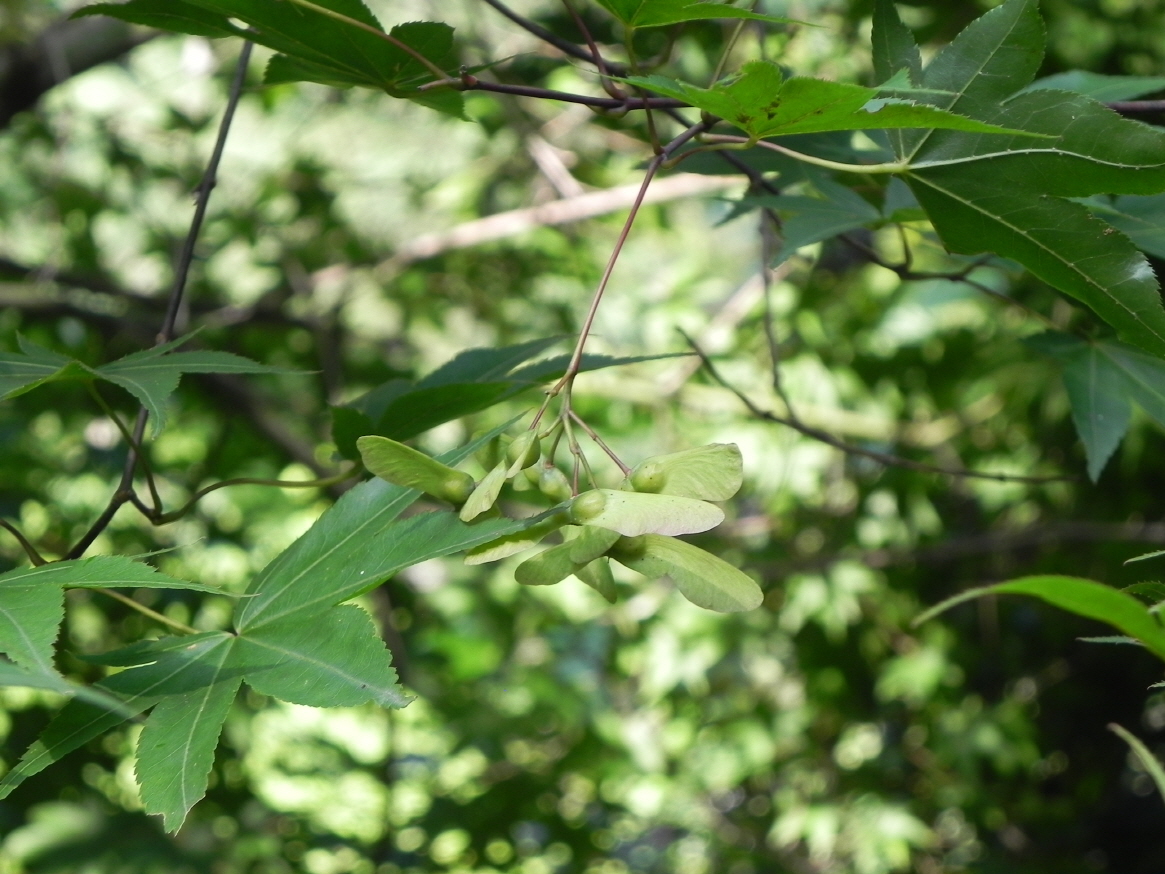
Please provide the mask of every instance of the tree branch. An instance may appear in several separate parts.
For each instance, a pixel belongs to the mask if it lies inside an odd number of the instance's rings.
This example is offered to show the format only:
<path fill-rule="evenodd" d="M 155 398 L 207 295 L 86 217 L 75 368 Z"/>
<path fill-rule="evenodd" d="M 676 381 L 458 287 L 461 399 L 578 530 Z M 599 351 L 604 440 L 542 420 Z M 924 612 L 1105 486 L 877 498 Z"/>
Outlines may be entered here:
<path fill-rule="evenodd" d="M 216 183 L 217 171 L 236 108 L 241 97 L 253 44 L 245 40 L 241 52 L 214 148 L 205 173 L 198 188 L 194 216 L 175 271 L 175 282 L 170 295 L 167 312 L 157 338 L 156 345 L 161 345 L 172 339 L 183 299 L 188 275 L 193 258 L 193 250 L 205 216 L 210 195 Z M 106 508 L 75 545 L 66 553 L 66 558 L 79 558 L 110 523 L 120 507 L 134 498 L 133 480 L 140 456 L 134 447 L 142 444 L 148 418 L 148 409 L 143 405 L 138 412 L 120 483 Z"/>
<path fill-rule="evenodd" d="M 1060 481 L 1075 481 L 1075 477 L 1064 476 L 1036 477 L 988 473 L 963 469 L 946 468 L 915 461 L 849 444 L 827 432 L 801 422 L 795 415 L 783 416 L 761 409 L 737 388 L 726 381 L 719 373 L 708 357 L 690 336 L 680 331 L 711 376 L 717 383 L 735 395 L 753 416 L 760 419 L 789 427 L 805 436 L 833 447 L 847 454 L 866 458 L 886 466 L 902 468 L 918 472 L 939 474 L 963 478 L 972 478 L 1003 482 L 1038 484 Z"/>
<path fill-rule="evenodd" d="M 45 93 L 69 78 L 102 63 L 118 58 L 153 37 L 135 32 L 128 24 L 114 19 L 96 18 L 61 20 L 50 25 L 30 43 L 6 46 L 0 49 L 0 128 L 7 126 L 16 114 L 32 108 Z"/>

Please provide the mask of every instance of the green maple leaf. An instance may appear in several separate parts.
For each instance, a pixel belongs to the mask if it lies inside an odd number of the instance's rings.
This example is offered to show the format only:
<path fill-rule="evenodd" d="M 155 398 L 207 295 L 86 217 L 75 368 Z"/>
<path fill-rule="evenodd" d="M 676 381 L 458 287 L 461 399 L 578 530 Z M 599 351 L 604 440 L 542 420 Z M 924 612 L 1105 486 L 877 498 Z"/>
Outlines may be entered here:
<path fill-rule="evenodd" d="M 295 81 L 312 81 L 336 87 L 360 86 L 378 89 L 396 97 L 406 98 L 459 117 L 464 115 L 461 92 L 445 88 L 418 92 L 417 86 L 435 78 L 432 70 L 415 56 L 420 54 L 436 68 L 456 69 L 452 28 L 440 22 L 412 22 L 392 28 L 385 39 L 383 27 L 361 0 L 313 0 L 314 9 L 293 3 L 268 0 L 130 0 L 124 3 L 101 3 L 83 8 L 76 15 L 105 15 L 158 28 L 213 37 L 240 36 L 278 51 L 268 64 L 266 81 L 271 84 Z M 236 26 L 235 21 L 246 23 L 247 29 Z M 343 20 L 323 13 L 332 12 Z"/>
<path fill-rule="evenodd" d="M 964 254 L 993 253 L 1016 260 L 1038 277 L 1091 308 L 1127 341 L 1165 357 L 1165 317 L 1154 272 L 1130 240 L 1070 198 L 1102 193 L 1150 195 L 1165 190 L 1165 132 L 1124 119 L 1085 95 L 1043 89 L 1027 90 L 1042 59 L 1044 35 L 1035 0 L 1008 0 L 971 24 L 922 71 L 920 101 L 987 122 L 1045 135 L 1036 139 L 943 130 L 906 131 L 890 137 L 894 150 L 908 167 L 904 177 L 947 248 Z M 874 37 L 876 64 L 882 72 L 913 66 L 892 2 L 879 0 Z"/>
<path fill-rule="evenodd" d="M 877 89 L 851 84 L 801 77 L 785 78 L 777 65 L 766 61 L 753 61 L 744 65 L 739 74 L 708 89 L 660 76 L 629 77 L 622 81 L 689 103 L 742 129 L 755 138 L 836 131 L 911 128 L 941 128 L 983 133 L 1011 132 L 1022 135 L 1022 130 L 969 118 L 944 109 L 891 95 L 887 98 Z"/>

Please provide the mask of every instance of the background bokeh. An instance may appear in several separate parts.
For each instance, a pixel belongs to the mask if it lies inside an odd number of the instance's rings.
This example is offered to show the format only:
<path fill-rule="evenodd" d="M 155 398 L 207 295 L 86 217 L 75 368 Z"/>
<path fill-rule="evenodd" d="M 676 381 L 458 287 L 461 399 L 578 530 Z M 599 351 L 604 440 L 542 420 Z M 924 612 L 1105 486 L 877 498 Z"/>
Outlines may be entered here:
<path fill-rule="evenodd" d="M 131 754 L 137 731 L 131 724 L 71 755 L 0 802 L 0 874 L 575 872 L 582 874 L 881 874 L 892 871 L 1152 874 L 1165 869 L 1162 802 L 1108 722 L 1165 748 L 1165 695 L 1151 689 L 1161 671 L 1145 651 L 1079 642 L 1100 628 L 1027 602 L 982 600 L 915 629 L 919 610 L 967 587 L 1026 573 L 1059 572 L 1131 584 L 1155 569 L 1121 562 L 1164 541 L 1165 439 L 1139 420 L 1097 485 L 1089 482 L 1055 365 L 1021 342 L 1042 327 L 1022 309 L 946 279 L 905 282 L 844 242 L 804 251 L 764 286 L 759 215 L 733 216 L 742 179 L 665 177 L 663 201 L 640 216 L 596 324 L 595 349 L 629 356 L 685 351 L 684 330 L 715 358 L 719 373 L 762 408 L 780 408 L 773 370 L 803 420 L 854 444 L 950 467 L 1072 478 L 1038 485 L 957 479 L 875 464 L 757 418 L 688 358 L 666 359 L 580 378 L 578 409 L 629 460 L 717 440 L 742 446 L 748 479 L 724 526 L 695 540 L 759 577 L 767 597 L 761 610 L 727 617 L 693 607 L 662 582 L 626 581 L 616 607 L 577 582 L 526 590 L 513 581 L 513 562 L 469 569 L 456 559 L 415 566 L 362 600 L 384 632 L 413 703 L 403 710 L 301 708 L 246 693 L 230 714 L 207 796 L 176 836 L 139 811 Z M 152 455 L 170 503 L 221 477 L 306 477 L 335 470 L 328 410 L 395 375 L 422 375 L 464 348 L 568 334 L 576 327 L 630 203 L 615 197 L 600 215 L 553 226 L 523 221 L 538 204 L 637 184 L 648 150 L 639 120 L 604 121 L 581 107 L 472 94 L 468 124 L 377 94 L 304 86 L 261 87 L 265 51 L 258 49 L 202 235 L 182 330 L 202 329 L 193 342 L 301 371 L 253 380 L 187 376 Z M 162 35 L 55 87 L 0 130 L 0 346 L 13 350 L 18 334 L 98 364 L 151 344 L 239 45 Z M 49 386 L 0 404 L 0 510 L 50 555 L 59 555 L 105 505 L 124 458 L 115 427 L 80 389 Z M 214 492 L 182 521 L 154 530 L 126 506 L 93 551 L 158 554 L 162 571 L 236 590 L 315 520 L 335 494 L 245 486 Z M 1140 75 L 1165 74 L 1165 3 L 1147 0 L 1044 0 L 1050 42 L 1044 74 L 1072 68 Z M 739 53 L 762 53 L 802 73 L 869 82 L 869 1 L 762 0 L 762 8 L 821 26 L 745 34 Z M 457 26 L 468 64 L 509 57 L 497 77 L 570 90 L 593 82 L 477 0 L 369 2 L 386 25 L 431 17 Z M 95 653 L 158 631 L 140 615 L 94 593 L 69 592 L 68 648 Z M 47 692 L 0 689 L 0 757 L 10 766 L 60 704 Z M 978 270 L 978 281 L 1066 325 L 1089 317 L 1003 263 Z M 945 42 L 992 3 L 940 0 L 900 6 L 929 48 Z M 0 7 L 1 52 L 30 42 L 73 4 L 7 0 Z M 148 590 L 140 598 L 178 621 L 215 628 L 231 610 L 226 599 Z M 710 25 L 686 32 L 675 48 L 680 69 L 706 77 L 727 32 Z M 422 446 L 441 451 L 528 408 L 530 397 L 424 435 Z M 920 227 L 907 232 L 920 269 L 958 269 Z M 515 0 L 514 8 L 567 35 L 575 34 L 559 3 Z M 449 231 L 509 212 L 502 233 L 457 248 Z M 901 239 L 889 230 L 863 240 L 886 258 L 901 253 Z M 1 535 L 0 569 L 24 562 L 18 544 Z M 65 656 L 60 668 L 92 681 L 96 666 Z M 595 7 L 584 8 L 602 41 L 616 38 Z M 110 387 L 106 399 L 126 414 L 134 405 Z"/>

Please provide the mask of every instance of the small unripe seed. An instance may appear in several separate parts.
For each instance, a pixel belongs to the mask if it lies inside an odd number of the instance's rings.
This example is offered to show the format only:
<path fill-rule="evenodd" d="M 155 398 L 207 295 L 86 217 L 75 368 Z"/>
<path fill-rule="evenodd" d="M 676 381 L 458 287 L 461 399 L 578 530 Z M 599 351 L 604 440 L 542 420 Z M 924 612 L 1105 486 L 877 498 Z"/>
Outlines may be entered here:
<path fill-rule="evenodd" d="M 631 485 L 637 492 L 652 493 L 658 493 L 665 483 L 665 468 L 657 462 L 648 460 L 644 462 L 635 469 L 631 476 Z"/>
<path fill-rule="evenodd" d="M 542 467 L 539 473 L 537 483 L 540 490 L 545 496 L 556 503 L 560 503 L 571 499 L 573 493 L 569 482 L 565 475 L 557 467 Z"/>
<path fill-rule="evenodd" d="M 621 536 L 611 548 L 608 554 L 618 559 L 624 559 L 633 560 L 641 557 L 645 554 L 647 546 L 647 539 L 645 535 L 638 535 L 633 537 Z"/>
<path fill-rule="evenodd" d="M 518 467 L 514 472 L 532 467 L 538 462 L 541 456 L 541 448 L 535 431 L 526 431 L 517 437 L 507 448 L 506 457 L 511 466 Z"/>
<path fill-rule="evenodd" d="M 607 498 L 600 490 L 592 490 L 577 496 L 572 502 L 570 507 L 571 521 L 577 524 L 584 524 L 600 515 L 606 507 Z"/>
<path fill-rule="evenodd" d="M 463 505 L 475 488 L 475 482 L 472 476 L 463 472 L 456 472 L 456 475 L 450 475 L 443 484 L 440 497 L 457 506 Z"/>

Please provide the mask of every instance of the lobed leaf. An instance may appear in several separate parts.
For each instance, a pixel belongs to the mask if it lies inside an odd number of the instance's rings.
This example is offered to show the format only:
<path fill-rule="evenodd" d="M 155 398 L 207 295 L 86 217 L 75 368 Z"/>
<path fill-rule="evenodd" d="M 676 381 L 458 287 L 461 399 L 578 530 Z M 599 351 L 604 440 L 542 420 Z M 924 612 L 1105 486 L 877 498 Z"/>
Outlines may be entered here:
<path fill-rule="evenodd" d="M 1080 70 L 1072 70 L 1041 78 L 1027 86 L 1026 90 L 1044 89 L 1075 92 L 1101 102 L 1110 102 L 1132 100 L 1151 93 L 1165 91 L 1165 76 L 1140 76 L 1108 75 Z"/>
<path fill-rule="evenodd" d="M 872 36 L 874 75 L 877 81 L 886 82 L 902 71 L 907 72 L 909 84 L 919 84 L 922 80 L 922 65 L 920 53 L 910 30 L 902 23 L 892 0 L 875 0 L 872 28 Z"/>
<path fill-rule="evenodd" d="M 1165 428 L 1165 361 L 1115 341 L 1086 341 L 1064 335 L 1042 335 L 1031 344 L 1065 363 L 1063 376 L 1077 430 L 1085 447 L 1090 477 L 1094 482 L 1128 429 L 1131 415 L 1130 402 L 1135 402 L 1161 426 Z"/>
<path fill-rule="evenodd" d="M 96 688 L 73 683 L 66 679 L 54 670 L 28 669 L 4 660 L 0 658 L 0 686 L 20 687 L 41 689 L 73 697 L 102 709 L 121 714 L 126 719 L 134 714 L 124 710 L 120 701 L 116 698 Z"/>
<path fill-rule="evenodd" d="M 218 594 L 220 589 L 173 578 L 127 556 L 99 556 L 86 559 L 53 562 L 36 567 L 15 570 L 0 575 L 0 651 L 22 666 L 44 674 L 55 673 L 52 663 L 52 650 L 63 615 L 63 588 L 107 588 L 132 587 L 184 589 Z"/>
<path fill-rule="evenodd" d="M 1034 168 L 1012 165 L 993 172 L 975 172 L 959 167 L 943 167 L 908 175 L 908 183 L 947 248 L 968 255 L 990 252 L 1018 261 L 1039 278 L 1090 307 L 1125 340 L 1165 356 L 1165 317 L 1152 268 L 1129 240 L 1098 219 L 1082 206 L 1032 189 Z"/>
<path fill-rule="evenodd" d="M 1019 128 L 1003 126 L 962 116 L 931 105 L 879 96 L 879 90 L 856 85 L 802 77 L 785 79 L 778 65 L 767 61 L 752 61 L 744 65 L 736 77 L 707 89 L 661 76 L 629 77 L 622 81 L 687 102 L 744 130 L 753 138 L 839 131 L 908 128 L 937 128 L 971 132 L 1040 137 L 1039 133 L 1030 134 Z"/>
<path fill-rule="evenodd" d="M 189 373 L 267 374 L 294 372 L 284 368 L 263 365 L 231 353 L 211 350 L 205 351 L 175 352 L 169 351 L 186 339 L 182 338 L 171 343 L 134 353 L 93 370 L 94 375 L 120 386 L 134 395 L 149 411 L 155 433 L 164 427 L 166 415 L 165 401 L 177 389 L 181 375 Z"/>
<path fill-rule="evenodd" d="M 491 519 L 469 526 L 460 522 L 455 514 L 442 512 L 424 513 L 398 520 L 402 511 L 416 500 L 417 492 L 374 479 L 352 488 L 317 520 L 314 526 L 254 577 L 247 591 L 254 596 L 242 599 L 235 612 L 235 627 L 242 633 L 296 614 L 312 615 L 372 588 L 402 569 L 425 560 L 467 550 L 521 528 L 524 523 L 506 519 Z M 451 465 L 461 461 L 508 427 L 510 422 L 438 460 Z"/>
<path fill-rule="evenodd" d="M 823 179 L 815 186 L 822 197 L 799 195 L 764 195 L 743 198 L 739 203 L 746 206 L 773 209 L 779 212 L 782 218 L 780 250 L 773 262 L 773 267 L 789 259 L 801 248 L 833 238 L 844 233 L 878 224 L 883 221 L 882 213 L 850 188 Z"/>
<path fill-rule="evenodd" d="M 208 685 L 211 678 L 220 675 L 220 668 L 206 667 L 220 662 L 215 652 L 231 645 L 234 637 L 221 631 L 189 636 L 186 646 L 163 653 L 153 664 L 118 673 L 97 684 L 97 690 L 118 696 L 122 706 L 118 712 L 84 701 L 70 701 L 54 718 L 38 738 L 0 782 L 0 798 L 6 797 L 21 783 L 85 743 L 122 723 L 125 719 L 149 708 L 163 697 L 197 690 Z"/>
<path fill-rule="evenodd" d="M 1043 24 L 1034 0 L 1007 0 L 974 21 L 938 53 L 923 72 L 921 85 L 934 93 L 918 95 L 920 101 L 944 110 L 975 118 L 989 117 L 997 112 L 1001 102 L 1032 81 L 1042 60 L 1044 40 Z M 899 157 L 912 160 L 934 134 L 934 130 L 909 132 L 890 139 Z M 894 10 L 886 9 L 883 14 L 888 15 Z"/>
<path fill-rule="evenodd" d="M 245 671 L 245 681 L 257 691 L 291 703 L 320 707 L 352 706 L 373 702 L 385 707 L 402 708 L 409 700 L 397 683 L 390 655 L 367 612 L 355 605 L 341 605 L 313 614 L 296 613 L 251 629 L 240 635 L 232 664 Z"/>
<path fill-rule="evenodd" d="M 217 658 L 217 670 L 203 687 L 183 694 L 163 698 L 150 713 L 137 743 L 135 771 L 140 788 L 141 799 L 146 812 L 162 815 L 165 829 L 173 833 L 181 826 L 189 810 L 204 796 L 223 724 L 241 683 L 241 677 L 228 673 L 227 663 L 233 651 L 233 647 L 219 647 L 207 657 L 208 666 L 213 667 Z"/>

